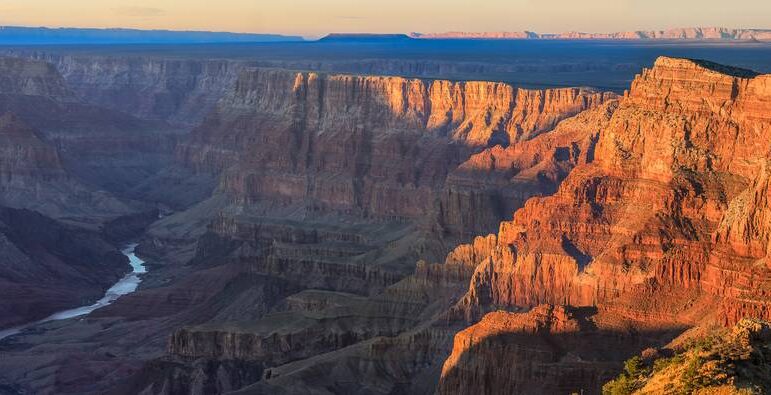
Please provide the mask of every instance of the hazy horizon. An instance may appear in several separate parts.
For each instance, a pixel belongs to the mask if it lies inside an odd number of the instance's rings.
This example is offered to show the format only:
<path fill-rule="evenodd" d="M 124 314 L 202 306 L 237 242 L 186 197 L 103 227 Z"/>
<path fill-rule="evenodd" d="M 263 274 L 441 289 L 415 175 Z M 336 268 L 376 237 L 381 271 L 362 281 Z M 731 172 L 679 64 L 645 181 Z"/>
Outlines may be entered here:
<path fill-rule="evenodd" d="M 405 0 L 377 1 L 332 0 L 322 4 L 312 0 L 299 0 L 271 3 L 249 0 L 221 0 L 218 7 L 213 9 L 210 2 L 199 0 L 182 1 L 178 0 L 136 1 L 105 0 L 97 3 L 92 0 L 72 0 L 65 3 L 57 0 L 7 0 L 0 7 L 0 25 L 27 27 L 72 28 L 119 28 L 149 30 L 201 31 L 296 35 L 316 37 L 331 33 L 391 33 L 465 31 L 533 31 L 541 33 L 572 31 L 599 33 L 642 30 L 660 30 L 685 27 L 721 27 L 759 29 L 770 28 L 767 15 L 771 14 L 771 2 L 748 0 L 731 2 L 684 0 L 680 1 L 650 0 L 643 4 L 632 0 L 587 0 L 579 3 L 565 0 L 556 0 L 546 4 L 533 0 L 489 0 L 481 4 L 463 0 L 429 0 L 418 3 Z"/>

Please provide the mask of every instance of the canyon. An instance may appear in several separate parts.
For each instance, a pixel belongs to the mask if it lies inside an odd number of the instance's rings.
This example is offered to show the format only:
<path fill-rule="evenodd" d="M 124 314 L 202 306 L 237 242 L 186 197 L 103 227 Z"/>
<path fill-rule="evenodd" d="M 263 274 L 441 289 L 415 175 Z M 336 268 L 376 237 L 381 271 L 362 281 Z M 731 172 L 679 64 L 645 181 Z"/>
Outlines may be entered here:
<path fill-rule="evenodd" d="M 622 94 L 589 87 L 525 88 L 506 82 L 436 79 L 335 71 L 339 64 L 320 63 L 308 68 L 251 60 L 65 53 L 44 50 L 17 51 L 0 63 L 0 205 L 3 264 L 0 268 L 2 327 L 19 325 L 95 299 L 130 269 L 117 246 L 131 240 L 149 269 L 138 290 L 81 318 L 40 324 L 0 341 L 0 393 L 276 394 L 327 393 L 407 394 L 598 393 L 624 369 L 624 361 L 649 349 L 664 354 L 705 328 L 751 325 L 750 338 L 763 340 L 765 324 L 749 325 L 744 318 L 771 321 L 771 225 L 768 200 L 771 150 L 771 75 L 699 60 L 661 56 L 638 74 Z M 47 293 L 34 291 L 44 281 Z"/>

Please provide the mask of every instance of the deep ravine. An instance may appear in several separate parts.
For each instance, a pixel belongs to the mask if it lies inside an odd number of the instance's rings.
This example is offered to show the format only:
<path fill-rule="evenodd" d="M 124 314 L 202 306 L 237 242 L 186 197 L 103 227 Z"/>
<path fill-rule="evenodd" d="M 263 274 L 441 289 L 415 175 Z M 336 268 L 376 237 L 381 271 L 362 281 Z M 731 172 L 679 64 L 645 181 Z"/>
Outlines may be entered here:
<path fill-rule="evenodd" d="M 73 318 L 87 315 L 100 308 L 107 306 L 122 296 L 129 294 L 135 291 L 142 280 L 140 275 L 146 273 L 147 269 L 144 265 L 145 261 L 140 258 L 135 254 L 135 250 L 138 244 L 130 244 L 125 247 L 121 251 L 129 260 L 132 270 L 107 290 L 104 296 L 96 302 L 92 304 L 62 311 L 53 314 L 41 320 L 26 324 L 21 326 L 0 330 L 0 340 L 17 334 L 27 329 L 43 323 Z"/>

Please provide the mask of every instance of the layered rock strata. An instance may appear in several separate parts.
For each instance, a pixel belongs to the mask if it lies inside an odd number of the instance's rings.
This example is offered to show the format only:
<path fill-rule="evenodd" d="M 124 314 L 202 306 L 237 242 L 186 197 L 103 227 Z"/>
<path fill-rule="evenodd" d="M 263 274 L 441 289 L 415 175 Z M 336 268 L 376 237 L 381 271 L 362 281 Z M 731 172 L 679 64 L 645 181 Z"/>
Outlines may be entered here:
<path fill-rule="evenodd" d="M 496 243 L 489 256 L 476 266 L 467 294 L 452 311 L 473 322 L 494 308 L 526 308 L 545 303 L 598 308 L 598 314 L 632 322 L 658 323 L 660 327 L 716 323 L 731 324 L 744 317 L 769 318 L 771 307 L 768 296 L 771 285 L 771 268 L 768 264 L 767 211 L 767 170 L 771 137 L 771 77 L 707 62 L 663 57 L 638 76 L 600 133 L 591 160 L 574 168 L 553 196 L 530 199 L 510 220 L 501 223 Z M 465 381 L 454 376 L 446 392 L 461 392 L 476 388 L 478 382 L 470 376 Z M 469 361 L 485 359 L 467 350 Z M 482 322 L 494 321 L 497 316 L 488 314 Z"/>
<path fill-rule="evenodd" d="M 410 80 L 396 77 L 366 77 L 292 72 L 277 70 L 256 69 L 242 73 L 233 91 L 178 150 L 178 157 L 190 166 L 203 171 L 223 172 L 221 189 L 241 205 L 270 202 L 284 206 L 298 203 L 306 214 L 334 212 L 398 221 L 413 220 L 435 212 L 435 201 L 449 173 L 479 147 L 497 144 L 515 144 L 549 130 L 562 119 L 610 99 L 612 95 L 579 89 L 528 91 L 497 83 Z"/>

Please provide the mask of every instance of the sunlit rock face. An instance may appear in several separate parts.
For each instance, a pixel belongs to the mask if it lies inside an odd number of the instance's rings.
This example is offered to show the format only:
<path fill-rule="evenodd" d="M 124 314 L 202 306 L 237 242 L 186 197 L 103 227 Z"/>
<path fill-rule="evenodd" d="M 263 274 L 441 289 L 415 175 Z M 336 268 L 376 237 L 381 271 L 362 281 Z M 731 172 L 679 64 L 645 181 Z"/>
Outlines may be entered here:
<path fill-rule="evenodd" d="M 342 212 L 367 217 L 401 220 L 437 215 L 435 201 L 440 195 L 448 174 L 473 152 L 494 144 L 513 145 L 532 138 L 554 127 L 558 121 L 610 99 L 614 96 L 583 89 L 521 90 L 502 83 L 431 81 L 393 77 L 371 77 L 301 73 L 278 70 L 254 69 L 241 74 L 234 89 L 193 133 L 191 139 L 179 148 L 178 157 L 190 166 L 203 171 L 222 172 L 221 189 L 242 204 L 270 201 L 285 205 L 301 203 L 306 212 Z"/>
<path fill-rule="evenodd" d="M 732 324 L 744 317 L 771 318 L 771 268 L 769 264 L 768 173 L 771 132 L 771 76 L 699 61 L 659 57 L 652 69 L 642 71 L 600 132 L 591 160 L 574 168 L 553 196 L 529 199 L 510 221 L 502 222 L 489 258 L 477 265 L 466 296 L 453 309 L 454 316 L 472 321 L 485 317 L 470 333 L 488 327 L 506 326 L 509 319 L 499 313 L 484 314 L 498 307 L 527 308 L 543 303 L 597 309 L 590 318 L 592 328 L 581 337 L 616 326 L 613 322 L 665 331 L 674 327 L 713 323 Z M 443 393 L 469 393 L 483 378 L 478 375 L 500 364 L 481 357 L 459 333 L 451 359 L 446 362 Z M 485 386 L 507 385 L 505 375 L 491 374 Z M 541 376 L 531 370 L 522 381 Z M 460 359 L 467 365 L 450 373 Z M 493 339 L 490 344 L 513 345 Z"/>
<path fill-rule="evenodd" d="M 274 386 L 300 391 L 320 385 L 314 372 L 329 354 L 341 354 L 328 363 L 350 366 L 365 384 L 384 380 L 380 375 L 371 375 L 367 363 L 380 364 L 381 353 L 396 355 L 383 374 L 394 379 L 383 388 L 396 388 L 416 374 L 435 374 L 450 347 L 452 327 L 431 328 L 432 321 L 442 322 L 445 309 L 464 292 L 476 264 L 473 257 L 487 257 L 496 243 L 496 236 L 478 237 L 472 247 L 456 249 L 443 264 L 435 264 L 454 246 L 453 235 L 474 236 L 466 223 L 453 224 L 450 219 L 459 212 L 440 201 L 466 187 L 448 188 L 450 172 L 461 171 L 457 177 L 474 177 L 469 173 L 489 171 L 470 159 L 472 154 L 490 150 L 511 152 L 526 196 L 552 191 L 574 165 L 585 160 L 595 127 L 615 105 L 616 96 L 583 89 L 523 90 L 499 83 L 433 81 L 392 77 L 329 75 L 257 68 L 242 73 L 231 91 L 177 150 L 177 160 L 198 172 L 218 175 L 220 182 L 216 195 L 225 198 L 223 213 L 215 217 L 196 246 L 195 265 L 222 265 L 205 273 L 212 285 L 179 303 L 181 309 L 194 304 L 197 311 L 228 304 L 206 322 L 189 320 L 169 337 L 166 356 L 157 361 L 164 371 L 163 377 L 140 372 L 136 389 L 152 392 L 181 382 L 195 366 L 220 359 L 234 359 L 265 367 L 264 380 L 256 380 L 254 391 L 274 392 Z M 557 123 L 594 107 L 606 109 L 585 117 L 551 137 Z M 253 286 L 238 301 L 224 302 L 211 296 L 244 288 L 246 283 Z M 469 207 L 496 224 L 507 215 L 481 205 Z M 508 182 L 506 176 L 490 176 L 490 190 Z M 324 379 L 331 383 L 344 378 L 347 367 Z M 223 375 L 241 375 L 240 367 L 223 367 Z M 169 287 L 175 301 L 186 291 L 179 287 Z M 206 374 L 207 383 L 219 382 L 217 377 Z M 433 389 L 434 381 L 414 385 Z M 500 172 L 515 171 L 513 164 Z M 310 367 L 292 369 L 294 363 Z M 373 361 L 360 364 L 355 359 Z"/>

